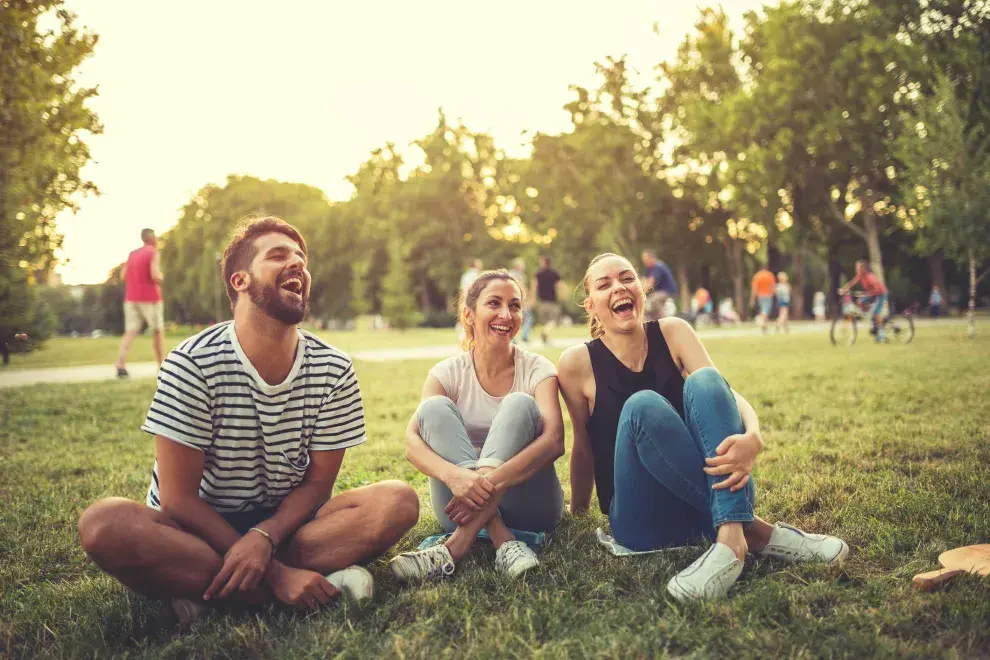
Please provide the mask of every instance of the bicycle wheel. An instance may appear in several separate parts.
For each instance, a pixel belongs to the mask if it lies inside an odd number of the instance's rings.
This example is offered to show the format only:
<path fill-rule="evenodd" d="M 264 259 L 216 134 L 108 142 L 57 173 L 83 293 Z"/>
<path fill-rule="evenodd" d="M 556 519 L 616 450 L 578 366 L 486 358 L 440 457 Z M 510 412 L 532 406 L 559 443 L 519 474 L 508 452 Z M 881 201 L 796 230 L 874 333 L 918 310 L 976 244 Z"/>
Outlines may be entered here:
<path fill-rule="evenodd" d="M 903 344 L 907 344 L 912 341 L 914 334 L 914 325 L 912 317 L 896 314 L 891 316 L 886 320 L 885 325 L 886 335 L 890 341 Z"/>
<path fill-rule="evenodd" d="M 854 317 L 843 316 L 839 318 L 834 319 L 830 331 L 830 337 L 831 343 L 835 346 L 850 346 L 856 341 L 857 333 L 857 323 Z"/>

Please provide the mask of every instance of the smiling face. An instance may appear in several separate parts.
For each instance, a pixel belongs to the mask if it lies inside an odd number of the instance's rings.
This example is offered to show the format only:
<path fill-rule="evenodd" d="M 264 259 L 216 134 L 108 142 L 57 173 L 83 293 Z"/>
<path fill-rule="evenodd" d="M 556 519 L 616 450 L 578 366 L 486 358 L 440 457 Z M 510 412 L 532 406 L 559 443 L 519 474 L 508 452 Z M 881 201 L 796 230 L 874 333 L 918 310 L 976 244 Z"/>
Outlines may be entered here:
<path fill-rule="evenodd" d="M 641 324 L 645 306 L 645 296 L 642 285 L 631 263 L 623 257 L 611 255 L 600 259 L 592 264 L 586 274 L 585 283 L 587 294 L 584 305 L 589 315 L 598 319 L 601 328 L 606 332 L 630 332 Z"/>
<path fill-rule="evenodd" d="M 472 328 L 474 345 L 484 344 L 500 346 L 508 346 L 521 327 L 522 317 L 522 298 L 519 286 L 511 279 L 494 278 L 487 282 L 472 308 L 463 309 L 464 325 Z"/>
<path fill-rule="evenodd" d="M 248 270 L 235 272 L 231 281 L 237 291 L 246 293 L 248 301 L 268 316 L 287 325 L 295 325 L 302 321 L 307 313 L 311 282 L 306 256 L 299 244 L 287 235 L 275 231 L 258 236 L 254 241 L 255 255 Z"/>

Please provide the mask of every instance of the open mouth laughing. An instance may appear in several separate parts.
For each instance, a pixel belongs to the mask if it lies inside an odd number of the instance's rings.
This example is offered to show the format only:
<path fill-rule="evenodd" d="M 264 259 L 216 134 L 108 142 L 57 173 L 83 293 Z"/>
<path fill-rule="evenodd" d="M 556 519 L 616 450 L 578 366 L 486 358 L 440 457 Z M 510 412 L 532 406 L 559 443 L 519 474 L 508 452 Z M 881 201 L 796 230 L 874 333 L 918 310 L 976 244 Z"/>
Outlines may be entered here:
<path fill-rule="evenodd" d="M 633 316 L 635 309 L 635 305 L 633 299 L 627 295 L 623 295 L 614 301 L 611 306 L 611 310 L 616 317 L 621 318 L 629 318 Z"/>
<path fill-rule="evenodd" d="M 507 336 L 511 334 L 512 329 L 512 325 L 498 323 L 494 323 L 489 326 L 491 331 L 497 335 L 503 336 Z"/>
<path fill-rule="evenodd" d="M 298 275 L 289 275 L 280 283 L 279 288 L 300 299 L 301 300 L 304 289 L 304 285 L 302 277 Z"/>

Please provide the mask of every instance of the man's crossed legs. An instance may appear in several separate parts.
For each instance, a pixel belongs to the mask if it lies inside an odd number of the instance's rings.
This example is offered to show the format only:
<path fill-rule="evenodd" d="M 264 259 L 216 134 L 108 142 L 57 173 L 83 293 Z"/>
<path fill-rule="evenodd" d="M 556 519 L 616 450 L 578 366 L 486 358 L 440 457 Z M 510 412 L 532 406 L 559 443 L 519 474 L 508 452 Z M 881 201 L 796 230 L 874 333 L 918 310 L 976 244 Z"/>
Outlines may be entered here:
<path fill-rule="evenodd" d="M 348 491 L 335 496 L 317 510 L 313 519 L 303 524 L 283 545 L 275 557 L 289 569 L 291 579 L 280 580 L 282 588 L 275 594 L 265 585 L 246 595 L 246 601 L 256 603 L 270 601 L 273 597 L 298 607 L 315 607 L 337 591 L 322 584 L 325 575 L 381 555 L 392 546 L 418 521 L 419 499 L 411 487 L 399 481 L 386 481 Z M 124 498 L 107 498 L 94 503 L 81 516 L 78 527 L 83 549 L 98 566 L 133 590 L 154 598 L 199 601 L 223 566 L 224 558 L 203 540 L 185 530 L 165 513 Z"/>

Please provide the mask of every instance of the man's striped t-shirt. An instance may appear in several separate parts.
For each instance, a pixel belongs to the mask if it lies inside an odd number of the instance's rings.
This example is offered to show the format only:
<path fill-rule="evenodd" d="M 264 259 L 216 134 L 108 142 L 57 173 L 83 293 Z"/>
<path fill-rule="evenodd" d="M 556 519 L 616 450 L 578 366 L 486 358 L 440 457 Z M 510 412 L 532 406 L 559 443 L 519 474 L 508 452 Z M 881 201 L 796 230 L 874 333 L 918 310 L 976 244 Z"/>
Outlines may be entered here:
<path fill-rule="evenodd" d="M 277 507 L 285 496 L 302 481 L 309 463 L 309 452 L 345 449 L 365 442 L 365 430 L 361 396 L 351 360 L 346 354 L 300 329 L 296 358 L 288 377 L 279 385 L 269 385 L 261 378 L 240 347 L 232 321 L 213 326 L 182 343 L 167 356 L 159 371 L 157 389 L 142 429 L 199 450 L 206 454 L 199 493 L 200 497 L 220 512 L 249 511 L 260 507 Z M 156 460 L 146 503 L 156 509 L 160 508 L 158 465 Z"/>

